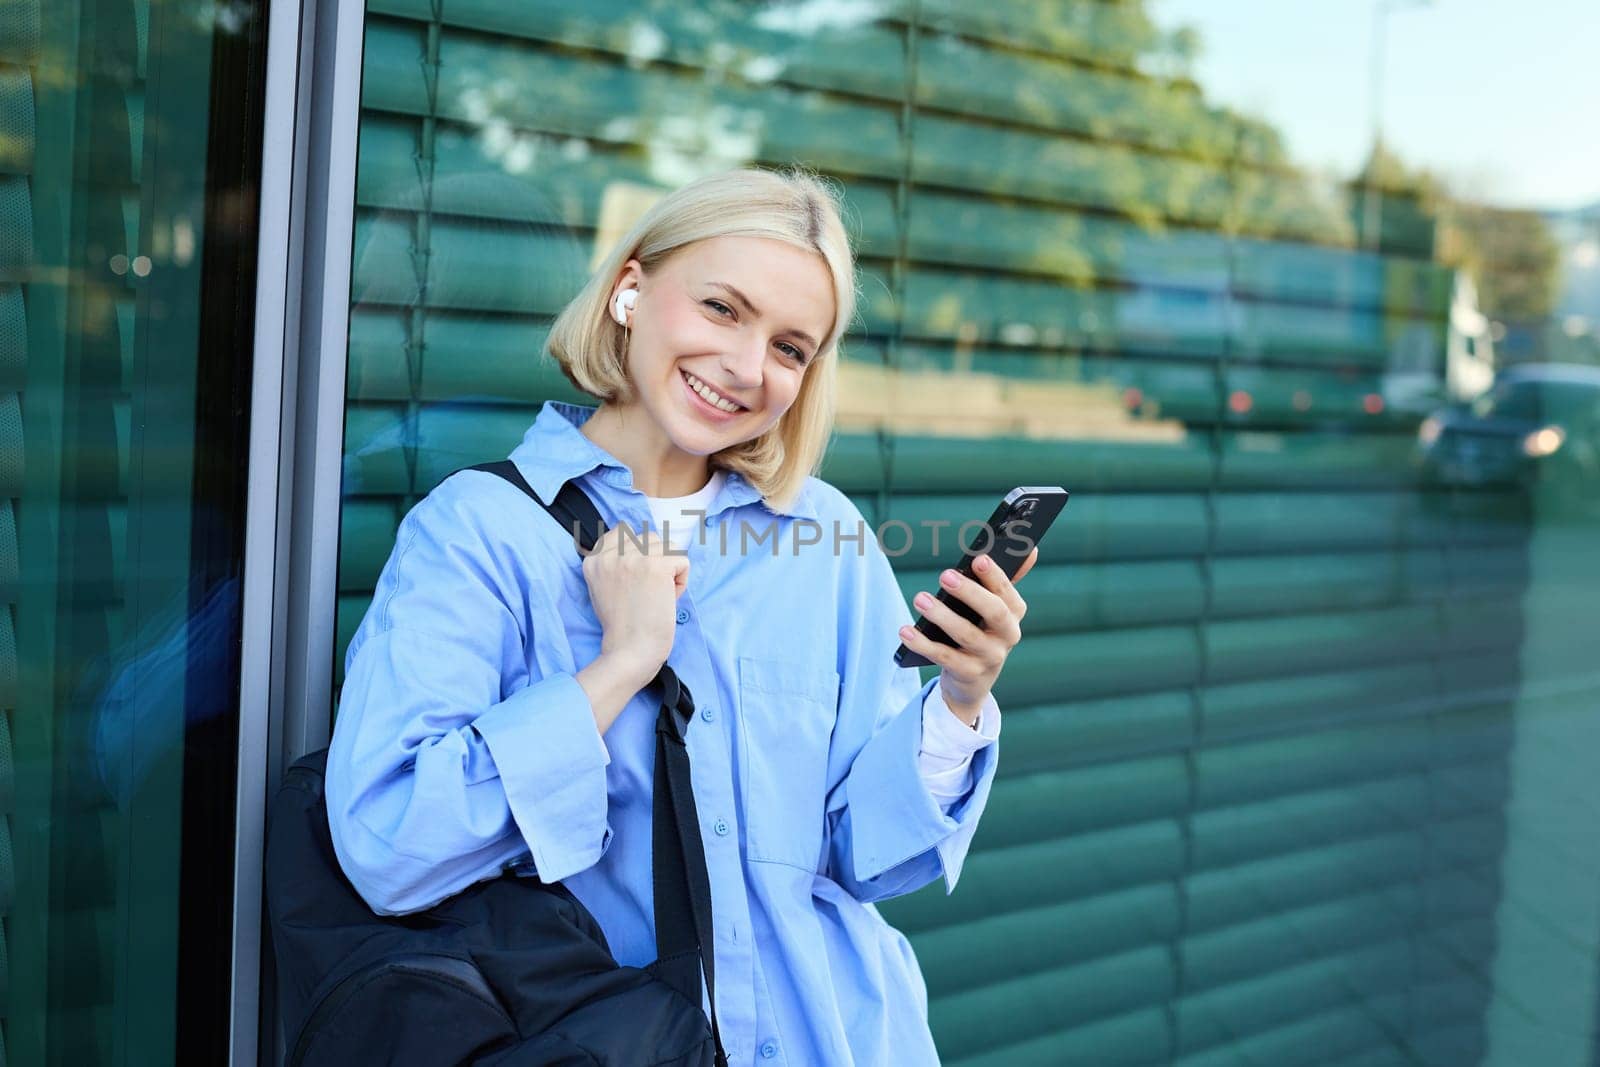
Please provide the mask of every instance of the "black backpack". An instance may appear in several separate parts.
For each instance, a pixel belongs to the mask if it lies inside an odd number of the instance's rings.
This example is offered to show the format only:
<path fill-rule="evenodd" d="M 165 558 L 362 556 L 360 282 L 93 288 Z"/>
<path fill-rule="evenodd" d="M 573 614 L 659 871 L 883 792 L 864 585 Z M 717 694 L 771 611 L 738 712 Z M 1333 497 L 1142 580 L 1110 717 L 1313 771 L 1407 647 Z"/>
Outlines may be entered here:
<path fill-rule="evenodd" d="M 420 913 L 396 917 L 375 915 L 346 879 L 333 851 L 323 790 L 326 749 L 291 765 L 270 806 L 264 885 L 290 1067 L 477 1064 L 507 1067 L 602 1065 L 609 1067 L 727 1067 L 718 1031 L 701 1009 L 701 972 L 714 1006 L 711 898 L 691 785 L 685 733 L 693 718 L 693 697 L 665 664 L 651 685 L 659 699 L 653 803 L 654 903 L 658 960 L 644 968 L 618 966 L 596 920 L 564 886 L 504 872 Z M 542 505 L 589 550 L 606 527 L 591 501 L 569 481 L 551 505 L 540 501 L 510 460 L 469 468 L 499 474 Z"/>

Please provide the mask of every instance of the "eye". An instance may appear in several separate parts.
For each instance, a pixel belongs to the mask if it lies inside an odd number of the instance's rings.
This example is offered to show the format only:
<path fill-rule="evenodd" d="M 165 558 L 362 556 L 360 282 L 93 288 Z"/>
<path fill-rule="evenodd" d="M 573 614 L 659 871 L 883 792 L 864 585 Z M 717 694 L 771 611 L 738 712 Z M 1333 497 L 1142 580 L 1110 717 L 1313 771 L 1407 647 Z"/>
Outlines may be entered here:
<path fill-rule="evenodd" d="M 777 346 L 780 350 L 802 364 L 806 363 L 808 359 L 805 353 L 793 344 L 786 342 L 779 342 Z"/>
<path fill-rule="evenodd" d="M 724 303 L 715 299 L 705 299 L 703 304 L 713 309 L 717 314 L 727 317 L 733 317 L 732 309 Z"/>

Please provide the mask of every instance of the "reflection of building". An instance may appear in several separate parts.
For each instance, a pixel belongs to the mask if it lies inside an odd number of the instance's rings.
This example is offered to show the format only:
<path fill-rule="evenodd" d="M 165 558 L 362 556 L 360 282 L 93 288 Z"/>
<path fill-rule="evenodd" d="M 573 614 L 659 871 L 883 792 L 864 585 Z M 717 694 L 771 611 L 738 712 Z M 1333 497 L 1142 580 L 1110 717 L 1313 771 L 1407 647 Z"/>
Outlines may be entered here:
<path fill-rule="evenodd" d="M 1108 383 L 1019 379 L 984 373 L 901 370 L 857 360 L 845 360 L 840 367 L 837 424 L 841 432 L 870 433 L 877 431 L 933 436 L 972 437 L 1007 437 L 1148 442 L 1181 440 L 1187 434 L 1182 422 L 1136 417 L 1130 410 L 1125 390 Z"/>

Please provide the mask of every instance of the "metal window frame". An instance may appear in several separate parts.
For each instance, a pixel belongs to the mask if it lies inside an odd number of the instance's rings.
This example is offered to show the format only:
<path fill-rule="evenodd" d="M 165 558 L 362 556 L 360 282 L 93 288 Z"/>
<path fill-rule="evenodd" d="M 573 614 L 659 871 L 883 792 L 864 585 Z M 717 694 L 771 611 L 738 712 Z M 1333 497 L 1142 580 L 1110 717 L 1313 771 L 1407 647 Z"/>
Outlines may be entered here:
<path fill-rule="evenodd" d="M 280 1063 L 283 1055 L 267 965 L 262 894 L 266 808 L 272 786 L 292 759 L 325 743 L 329 735 L 349 295 L 365 0 L 293 0 L 269 5 L 262 175 L 243 586 L 230 1064 Z"/>

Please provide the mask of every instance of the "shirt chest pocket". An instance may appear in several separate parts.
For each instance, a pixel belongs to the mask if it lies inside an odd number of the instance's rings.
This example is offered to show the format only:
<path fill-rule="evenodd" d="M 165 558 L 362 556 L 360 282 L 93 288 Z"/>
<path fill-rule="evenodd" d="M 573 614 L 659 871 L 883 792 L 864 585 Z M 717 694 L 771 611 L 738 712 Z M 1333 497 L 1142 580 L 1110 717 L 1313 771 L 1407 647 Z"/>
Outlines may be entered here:
<path fill-rule="evenodd" d="M 739 657 L 739 703 L 743 798 L 747 853 L 750 860 L 782 863 L 814 871 L 819 861 L 826 796 L 829 745 L 836 714 L 840 678 L 834 670 L 796 662 Z"/>

